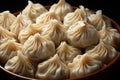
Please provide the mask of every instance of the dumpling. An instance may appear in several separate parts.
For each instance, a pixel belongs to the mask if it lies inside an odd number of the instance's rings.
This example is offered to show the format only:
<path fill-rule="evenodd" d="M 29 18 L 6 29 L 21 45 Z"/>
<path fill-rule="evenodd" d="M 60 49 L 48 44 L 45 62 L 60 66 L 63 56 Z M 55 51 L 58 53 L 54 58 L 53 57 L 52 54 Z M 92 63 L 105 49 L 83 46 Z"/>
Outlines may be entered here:
<path fill-rule="evenodd" d="M 71 26 L 69 28 L 67 31 L 67 38 L 69 43 L 74 46 L 80 48 L 86 48 L 90 46 L 95 45 L 99 42 L 99 36 L 97 30 L 91 25 L 86 22 L 82 21 L 79 21 L 77 22 Z"/>
<path fill-rule="evenodd" d="M 99 31 L 100 38 L 106 43 L 111 45 L 117 49 L 119 48 L 120 44 L 120 33 L 116 30 L 118 29 L 114 29 L 109 27 L 107 28 L 103 28 L 103 29 Z"/>
<path fill-rule="evenodd" d="M 44 6 L 38 3 L 33 3 L 30 1 L 28 1 L 28 5 L 26 7 L 22 12 L 22 14 L 26 16 L 31 20 L 33 21 L 31 22 L 35 22 L 37 17 L 46 12 L 47 12 L 47 9 L 43 7 Z"/>
<path fill-rule="evenodd" d="M 63 21 L 65 15 L 68 13 L 73 11 L 72 6 L 64 0 L 58 0 L 60 1 L 56 4 L 53 4 L 51 7 L 49 11 L 53 11 L 54 12 L 59 16 L 60 16 L 60 20 Z"/>
<path fill-rule="evenodd" d="M 79 55 L 83 53 L 78 49 L 72 46 L 71 46 L 65 42 L 61 42 L 61 43 L 57 49 L 56 50 L 56 54 L 58 54 L 58 55 L 62 61 L 66 64 L 67 64 L 73 61 L 74 57 L 77 57 L 75 56 Z"/>
<path fill-rule="evenodd" d="M 16 40 L 16 35 L 15 34 L 11 32 L 6 29 L 4 29 L 4 28 L 0 26 L 0 44 L 1 44 L 5 42 L 10 39 L 12 39 Z"/>
<path fill-rule="evenodd" d="M 94 57 L 86 54 L 82 54 L 84 55 L 79 55 L 74 58 L 73 62 L 68 64 L 68 68 L 70 69 L 70 79 L 76 79 L 81 78 L 87 74 L 91 73 L 95 71 L 96 71 L 102 67 L 102 62 Z"/>
<path fill-rule="evenodd" d="M 55 43 L 56 47 L 60 44 L 61 41 L 65 39 L 66 35 L 65 37 L 65 30 L 66 30 L 64 26 L 58 21 L 54 19 L 50 21 L 45 25 L 44 26 L 42 29 L 44 31 L 40 34 L 44 36 L 45 35 L 46 35 L 50 36 L 51 40 Z"/>
<path fill-rule="evenodd" d="M 30 62 L 29 62 L 28 58 L 24 55 L 22 51 L 17 51 L 17 56 L 14 57 L 8 60 L 4 67 L 5 69 L 14 73 L 24 76 L 30 77 L 34 77 L 34 72 L 35 74 L 34 68 Z"/>
<path fill-rule="evenodd" d="M 6 63 L 9 59 L 17 55 L 17 50 L 20 50 L 21 48 L 21 44 L 20 44 L 13 40 L 9 40 L 4 43 L 0 45 L 0 60 L 2 63 Z"/>
<path fill-rule="evenodd" d="M 22 48 L 23 50 L 30 60 L 35 61 L 41 61 L 49 58 L 55 54 L 55 46 L 53 42 L 49 40 L 49 38 L 45 36 L 42 36 L 38 33 L 35 34 L 29 37 L 27 41 L 23 44 Z"/>
<path fill-rule="evenodd" d="M 27 24 L 32 24 L 31 20 L 29 19 L 25 16 L 20 13 L 10 27 L 10 31 L 14 33 L 18 36 L 20 31 L 23 29 L 29 25 Z"/>
<path fill-rule="evenodd" d="M 67 14 L 64 18 L 64 20 L 63 24 L 67 27 L 69 28 L 70 26 L 77 22 L 81 20 L 86 21 L 87 19 L 87 15 L 86 8 L 83 7 L 85 6 L 80 6 L 80 8 L 78 8 L 73 12 Z"/>
<path fill-rule="evenodd" d="M 59 16 L 56 15 L 55 12 L 50 11 L 48 12 L 47 12 L 43 14 L 38 17 L 37 16 L 36 23 L 37 24 L 45 24 L 51 20 L 54 19 L 59 20 L 57 21 L 61 22 Z"/>
<path fill-rule="evenodd" d="M 104 19 L 103 20 L 102 12 L 103 11 L 99 10 L 95 13 L 97 14 L 92 14 L 89 16 L 88 17 L 88 22 L 93 25 L 94 25 L 94 26 L 98 31 L 102 29 L 104 27 L 106 27 L 106 23 Z"/>
<path fill-rule="evenodd" d="M 10 30 L 10 28 L 11 24 L 15 21 L 16 17 L 11 13 L 9 11 L 5 11 L 1 13 L 0 14 L 0 26 L 4 27 L 5 29 Z"/>
<path fill-rule="evenodd" d="M 104 63 L 106 64 L 107 63 L 111 61 L 117 54 L 118 53 L 115 49 L 115 48 L 110 45 L 103 43 L 105 42 L 101 40 L 99 44 L 92 49 L 87 51 L 86 54 L 95 55 L 97 55 L 100 60 Z"/>
<path fill-rule="evenodd" d="M 21 30 L 18 36 L 18 39 L 23 45 L 24 43 L 30 36 L 35 34 L 36 33 L 41 33 L 42 32 L 41 27 L 41 25 L 33 24 L 29 24 L 26 28 Z"/>
<path fill-rule="evenodd" d="M 38 66 L 37 71 L 35 76 L 38 78 L 48 80 L 63 80 L 69 78 L 69 70 L 67 66 L 62 62 L 57 54 L 55 55 L 46 61 L 43 62 L 38 64 Z"/>
<path fill-rule="evenodd" d="M 79 5 L 79 8 L 82 10 L 84 10 L 82 11 L 86 13 L 81 15 L 84 15 L 85 19 L 84 17 L 85 22 L 87 19 L 86 18 L 92 14 L 93 14 L 93 11 L 88 8 L 86 8 L 82 5 Z"/>

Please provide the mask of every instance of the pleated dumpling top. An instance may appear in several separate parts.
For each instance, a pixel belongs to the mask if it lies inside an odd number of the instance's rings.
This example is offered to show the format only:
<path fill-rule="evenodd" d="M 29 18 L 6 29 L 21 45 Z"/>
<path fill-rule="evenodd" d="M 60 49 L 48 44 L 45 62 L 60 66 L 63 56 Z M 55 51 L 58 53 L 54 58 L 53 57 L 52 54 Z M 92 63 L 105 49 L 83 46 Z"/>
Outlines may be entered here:
<path fill-rule="evenodd" d="M 31 20 L 25 16 L 20 13 L 21 14 L 17 15 L 17 17 L 10 27 L 10 31 L 14 33 L 18 36 L 20 31 L 25 28 L 30 24 L 32 24 Z"/>
<path fill-rule="evenodd" d="M 105 43 L 105 42 L 101 40 L 99 44 L 97 45 L 92 49 L 87 51 L 86 53 L 91 55 L 95 55 L 93 56 L 97 55 L 100 60 L 104 63 L 105 63 L 105 64 L 110 62 L 118 53 L 115 48 L 110 45 Z"/>
<path fill-rule="evenodd" d="M 6 42 L 1 44 L 0 47 L 0 61 L 4 63 L 5 63 L 11 58 L 17 55 L 17 50 L 20 50 L 22 46 L 19 42 L 18 44 L 15 40 L 10 40 L 6 41 Z"/>
<path fill-rule="evenodd" d="M 34 71 L 35 73 L 34 68 L 33 66 L 28 59 L 24 54 L 22 51 L 17 51 L 17 56 L 14 57 L 8 60 L 4 67 L 6 70 L 13 72 L 20 75 L 30 77 L 34 77 Z"/>
<path fill-rule="evenodd" d="M 61 43 L 56 50 L 56 54 L 58 54 L 58 55 L 62 61 L 66 64 L 67 64 L 73 61 L 74 57 L 78 56 L 76 55 L 81 55 L 82 53 L 80 50 L 68 44 L 64 41 L 62 42 Z"/>
<path fill-rule="evenodd" d="M 0 27 L 0 44 L 4 43 L 5 42 L 10 39 L 12 39 L 16 40 L 16 35 L 13 33 L 9 31 L 1 26 Z"/>
<path fill-rule="evenodd" d="M 73 12 L 68 13 L 64 18 L 64 20 L 63 24 L 67 27 L 69 28 L 70 26 L 77 22 L 81 20 L 83 21 L 87 21 L 87 16 L 89 12 L 87 8 L 84 8 L 84 6 L 80 6 L 80 8 L 78 8 Z"/>
<path fill-rule="evenodd" d="M 92 56 L 87 54 L 82 54 L 84 55 L 79 55 L 74 58 L 73 62 L 68 64 L 68 68 L 70 69 L 70 79 L 76 79 L 81 78 L 87 74 L 94 72 L 102 67 L 102 62 L 98 59 L 96 59 L 96 58 Z"/>
<path fill-rule="evenodd" d="M 95 45 L 99 42 L 99 36 L 97 31 L 94 27 L 94 26 L 91 25 L 86 22 L 82 21 L 79 21 L 77 22 L 68 28 L 67 33 L 67 38 L 69 43 L 74 46 L 80 48 L 86 48 L 90 46 Z"/>
<path fill-rule="evenodd" d="M 30 1 L 28 1 L 28 4 L 22 12 L 22 14 L 29 18 L 32 22 L 35 22 L 37 17 L 46 12 L 47 12 L 47 10 L 44 6 L 39 3 L 34 3 Z"/>
<path fill-rule="evenodd" d="M 62 22 L 66 14 L 73 11 L 72 6 L 64 0 L 59 0 L 59 2 L 55 4 L 54 4 L 51 6 L 50 11 L 56 12 L 54 13 L 59 16 L 60 16 L 60 19 Z"/>
<path fill-rule="evenodd" d="M 23 45 L 22 49 L 24 52 L 28 57 L 30 59 L 34 61 L 39 61 L 44 60 L 49 58 L 55 54 L 55 47 L 54 43 L 50 40 L 49 39 L 48 37 L 44 36 L 42 36 L 38 33 L 37 33 L 33 35 L 28 38 L 28 39 Z"/>
<path fill-rule="evenodd" d="M 48 35 L 55 44 L 57 47 L 59 45 L 61 41 L 65 39 L 66 36 L 65 31 L 66 29 L 63 24 L 62 24 L 58 21 L 56 19 L 52 19 L 54 20 L 50 20 L 47 24 L 45 24 L 42 29 L 43 32 L 40 34 L 44 36 L 44 35 Z"/>
<path fill-rule="evenodd" d="M 88 20 L 90 24 L 94 25 L 94 26 L 98 31 L 102 29 L 104 27 L 106 27 L 106 23 L 104 19 L 103 18 L 102 12 L 103 11 L 99 10 L 98 11 L 97 10 L 95 14 L 90 14 L 92 15 L 88 16 Z"/>
<path fill-rule="evenodd" d="M 0 14 L 0 26 L 1 26 L 6 29 L 9 30 L 10 30 L 10 28 L 11 24 L 15 21 L 16 17 L 11 13 L 9 12 L 11 11 L 5 11 L 1 13 Z"/>
<path fill-rule="evenodd" d="M 117 49 L 119 49 L 120 43 L 120 33 L 117 31 L 118 30 L 110 27 L 105 28 L 107 27 L 103 28 L 101 28 L 103 29 L 98 32 L 100 36 L 101 39 L 106 43 L 111 45 Z"/>
<path fill-rule="evenodd" d="M 43 14 L 38 17 L 37 16 L 36 23 L 37 24 L 45 24 L 51 20 L 54 19 L 59 20 L 57 21 L 61 22 L 60 19 L 60 17 L 59 16 L 54 13 L 56 12 L 50 11 L 48 12 L 47 12 Z"/>
<path fill-rule="evenodd" d="M 29 24 L 28 26 L 20 31 L 18 37 L 18 39 L 23 45 L 24 43 L 30 36 L 35 34 L 36 33 L 41 33 L 42 32 L 41 27 L 41 25 L 33 24 Z"/>
<path fill-rule="evenodd" d="M 36 73 L 36 77 L 40 79 L 51 80 L 63 80 L 69 78 L 69 70 L 67 66 L 62 62 L 57 54 L 55 54 L 55 55 L 46 61 L 43 62 L 38 64 L 37 72 Z"/>

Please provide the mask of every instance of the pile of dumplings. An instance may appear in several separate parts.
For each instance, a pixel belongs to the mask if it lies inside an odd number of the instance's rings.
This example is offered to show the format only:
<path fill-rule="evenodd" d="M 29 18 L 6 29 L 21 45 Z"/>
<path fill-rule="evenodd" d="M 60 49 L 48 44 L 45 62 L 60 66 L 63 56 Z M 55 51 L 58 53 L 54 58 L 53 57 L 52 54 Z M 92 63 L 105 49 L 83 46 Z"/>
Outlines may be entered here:
<path fill-rule="evenodd" d="M 86 75 L 90 73 L 94 72 L 102 68 L 108 64 L 119 53 L 118 49 L 120 45 L 120 33 L 114 28 L 113 27 L 110 20 L 104 17 L 103 17 L 101 9 L 95 12 L 94 12 L 85 7 L 81 5 L 77 8 L 73 9 L 73 7 L 68 3 L 64 0 L 59 0 L 59 2 L 55 4 L 54 4 L 48 9 L 39 3 L 34 3 L 30 1 L 28 1 L 28 5 L 16 16 L 9 11 L 5 11 L 0 13 L 0 62 L 5 65 L 3 65 L 5 69 L 14 73 L 20 75 L 31 78 L 40 79 L 53 80 L 74 79 L 81 78 Z"/>

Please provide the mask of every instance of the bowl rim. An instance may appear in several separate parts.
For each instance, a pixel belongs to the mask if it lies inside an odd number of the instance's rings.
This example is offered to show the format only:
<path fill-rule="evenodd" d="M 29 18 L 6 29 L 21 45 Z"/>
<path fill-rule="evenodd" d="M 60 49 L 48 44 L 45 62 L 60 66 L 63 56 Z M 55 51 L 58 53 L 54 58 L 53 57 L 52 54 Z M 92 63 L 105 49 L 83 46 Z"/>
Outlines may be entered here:
<path fill-rule="evenodd" d="M 97 74 L 102 71 L 106 69 L 116 62 L 118 59 L 119 61 L 120 56 L 120 52 L 118 52 L 118 54 L 105 66 L 104 66 L 101 68 L 91 73 L 89 73 L 85 75 L 80 78 L 74 79 L 65 79 L 68 80 L 78 80 L 82 79 L 87 78 L 96 74 Z M 27 80 L 44 80 L 42 79 L 32 78 L 20 75 L 7 70 L 0 64 L 0 69 L 16 77 Z M 107 16 L 103 14 L 103 18 L 104 16 L 105 18 L 110 20 L 111 22 L 111 24 L 112 22 L 114 26 L 118 31 L 120 34 L 120 25 L 114 20 Z M 16 12 L 12 14 L 17 15 L 22 11 L 16 11 L 18 12 Z M 44 7 L 47 9 L 51 8 L 50 7 L 50 5 Z M 73 9 L 79 8 L 74 6 L 73 5 Z"/>

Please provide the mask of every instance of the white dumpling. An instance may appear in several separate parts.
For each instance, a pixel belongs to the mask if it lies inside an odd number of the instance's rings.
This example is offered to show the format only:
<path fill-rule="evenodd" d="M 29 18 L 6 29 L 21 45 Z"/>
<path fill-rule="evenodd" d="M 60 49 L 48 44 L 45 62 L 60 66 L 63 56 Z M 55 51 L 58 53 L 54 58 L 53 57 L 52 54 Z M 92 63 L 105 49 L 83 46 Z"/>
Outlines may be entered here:
<path fill-rule="evenodd" d="M 38 3 L 33 3 L 30 1 L 28 1 L 28 4 L 22 12 L 22 14 L 27 16 L 28 18 L 32 20 L 32 22 L 35 22 L 37 17 L 46 12 L 47 12 L 47 9 L 42 5 Z"/>
<path fill-rule="evenodd" d="M 80 6 L 80 8 L 78 8 L 73 12 L 67 14 L 64 18 L 64 20 L 63 24 L 67 27 L 69 28 L 70 26 L 77 22 L 81 20 L 86 21 L 87 19 L 87 15 L 86 8 L 83 7 L 85 6 Z"/>
<path fill-rule="evenodd" d="M 118 29 L 114 29 L 109 27 L 107 28 L 103 28 L 103 29 L 99 31 L 100 38 L 106 43 L 111 45 L 117 49 L 118 47 L 119 49 L 120 43 L 120 33 L 116 30 Z"/>
<path fill-rule="evenodd" d="M 88 74 L 96 71 L 102 67 L 102 62 L 94 57 L 86 54 L 82 55 L 79 55 L 74 58 L 73 62 L 68 64 L 68 66 L 70 70 L 70 79 L 76 79 L 81 78 Z"/>
<path fill-rule="evenodd" d="M 90 46 L 95 45 L 99 42 L 99 36 L 97 30 L 91 25 L 83 21 L 79 21 L 77 22 L 68 28 L 70 29 L 67 30 L 67 34 L 68 42 L 72 45 L 79 48 L 86 48 Z"/>
<path fill-rule="evenodd" d="M 16 40 L 16 35 L 13 33 L 4 28 L 0 26 L 0 44 L 4 43 L 5 42 L 10 39 L 12 39 Z"/>
<path fill-rule="evenodd" d="M 47 12 L 43 14 L 38 17 L 37 16 L 36 23 L 37 24 L 45 24 L 49 21 L 53 19 L 55 19 L 59 21 L 60 21 L 59 16 L 56 15 L 55 12 L 54 12 L 51 11 Z"/>
<path fill-rule="evenodd" d="M 10 30 L 10 28 L 11 24 L 15 21 L 16 17 L 11 13 L 9 11 L 5 11 L 1 13 L 0 14 L 0 26 L 4 27 L 5 29 Z"/>
<path fill-rule="evenodd" d="M 18 39 L 23 45 L 24 43 L 30 36 L 35 34 L 36 33 L 41 33 L 42 29 L 41 31 L 41 25 L 33 24 L 29 24 L 27 27 L 21 30 L 18 36 Z"/>
<path fill-rule="evenodd" d="M 24 55 L 22 51 L 17 51 L 17 56 L 14 57 L 8 60 L 4 67 L 5 69 L 14 73 L 24 76 L 30 77 L 34 77 L 34 68 L 30 62 L 29 62 L 28 58 Z"/>
<path fill-rule="evenodd" d="M 72 6 L 64 0 L 58 0 L 60 1 L 56 4 L 53 4 L 51 7 L 49 11 L 53 11 L 54 12 L 59 16 L 60 16 L 60 20 L 63 21 L 65 15 L 68 13 L 73 11 Z"/>
<path fill-rule="evenodd" d="M 25 16 L 20 13 L 21 14 L 17 15 L 17 17 L 10 27 L 10 31 L 14 33 L 18 36 L 20 31 L 26 27 L 30 24 L 32 23 L 30 19 L 29 19 Z"/>
<path fill-rule="evenodd" d="M 72 46 L 71 46 L 65 42 L 61 42 L 61 43 L 56 50 L 56 54 L 58 54 L 58 55 L 62 61 L 66 64 L 67 64 L 73 61 L 74 57 L 77 57 L 75 56 L 79 55 L 83 53 L 78 49 Z"/>
<path fill-rule="evenodd" d="M 86 14 L 82 14 L 85 18 L 84 17 L 85 22 L 87 19 L 86 18 L 92 14 L 93 14 L 93 11 L 88 8 L 86 8 L 82 5 L 79 5 L 79 8 L 84 11 L 82 12 Z"/>
<path fill-rule="evenodd" d="M 38 64 L 37 72 L 36 73 L 36 77 L 41 79 L 50 80 L 60 80 L 67 79 L 69 76 L 69 70 L 67 66 L 62 62 L 57 54 L 55 55 L 46 61 L 43 62 Z"/>
<path fill-rule="evenodd" d="M 110 45 L 103 43 L 105 42 L 101 40 L 99 44 L 92 49 L 87 51 L 86 53 L 92 55 L 97 55 L 100 60 L 104 63 L 106 64 L 107 63 L 111 61 L 117 54 L 118 53 L 115 49 L 115 48 Z"/>
<path fill-rule="evenodd" d="M 94 25 L 94 26 L 98 31 L 102 29 L 104 27 L 106 27 L 106 23 L 104 19 L 103 18 L 102 12 L 103 11 L 99 10 L 95 13 L 97 14 L 91 14 L 88 18 L 89 23 L 93 25 Z"/>
<path fill-rule="evenodd" d="M 17 50 L 20 50 L 21 48 L 21 44 L 18 43 L 13 40 L 9 40 L 4 43 L 0 45 L 0 60 L 2 63 L 6 63 L 9 59 L 17 55 Z"/>
<path fill-rule="evenodd" d="M 28 38 L 28 41 L 27 39 L 25 43 L 24 43 L 22 48 L 25 53 L 28 57 L 30 59 L 33 61 L 39 61 L 47 59 L 55 54 L 55 46 L 53 42 L 49 40 L 49 38 L 45 36 L 42 36 L 38 33 L 37 33 L 33 35 Z"/>
<path fill-rule="evenodd" d="M 48 35 L 55 44 L 57 47 L 59 45 L 61 41 L 65 39 L 66 35 L 65 37 L 65 30 L 66 30 L 64 26 L 58 21 L 54 19 L 50 21 L 46 24 L 44 26 L 42 29 L 44 31 L 40 34 L 42 35 L 45 36 L 43 35 Z"/>

